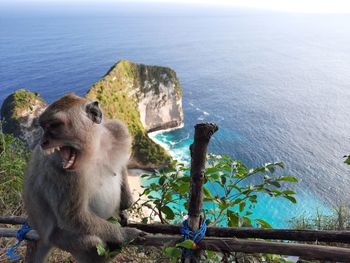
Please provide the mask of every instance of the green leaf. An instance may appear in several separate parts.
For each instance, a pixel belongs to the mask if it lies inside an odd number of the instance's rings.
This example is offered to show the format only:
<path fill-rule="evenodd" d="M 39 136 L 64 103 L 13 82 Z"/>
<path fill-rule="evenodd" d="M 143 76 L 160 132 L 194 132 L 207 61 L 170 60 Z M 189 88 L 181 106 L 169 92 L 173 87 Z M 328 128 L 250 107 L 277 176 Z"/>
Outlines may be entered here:
<path fill-rule="evenodd" d="M 219 208 L 222 210 L 228 209 L 227 208 L 231 205 L 230 204 L 220 203 L 222 202 L 218 203 Z"/>
<path fill-rule="evenodd" d="M 213 198 L 212 197 L 211 193 L 207 187 L 203 187 L 204 195 L 209 198 Z"/>
<path fill-rule="evenodd" d="M 165 207 L 162 207 L 161 211 L 165 214 L 167 219 L 171 220 L 174 219 L 175 215 L 171 208 L 167 206 L 163 206 Z"/>
<path fill-rule="evenodd" d="M 283 176 L 285 177 L 281 177 L 277 178 L 277 181 L 286 181 L 295 183 L 298 182 L 298 179 L 292 176 Z"/>
<path fill-rule="evenodd" d="M 147 188 L 147 190 L 146 188 L 142 194 L 143 195 L 148 195 L 151 191 L 151 189 Z"/>
<path fill-rule="evenodd" d="M 118 220 L 114 217 L 111 217 L 107 219 L 107 221 L 113 224 L 117 224 L 120 225 Z"/>
<path fill-rule="evenodd" d="M 192 249 L 193 248 L 193 244 L 194 244 L 193 240 L 188 239 L 180 243 L 176 244 L 176 247 L 181 247 L 189 249 Z"/>
<path fill-rule="evenodd" d="M 181 183 L 178 187 L 178 190 L 180 194 L 184 194 L 188 192 L 189 192 L 190 187 L 190 183 L 188 182 L 183 182 L 185 183 Z"/>
<path fill-rule="evenodd" d="M 103 244 L 104 243 L 100 243 L 96 245 L 97 252 L 99 256 L 105 256 L 106 254 L 106 250 Z"/>
<path fill-rule="evenodd" d="M 283 191 L 283 194 L 289 195 L 296 194 L 296 192 L 292 190 L 288 190 L 290 189 Z"/>
<path fill-rule="evenodd" d="M 282 187 L 281 186 L 279 182 L 275 181 L 269 181 L 269 185 L 270 184 L 278 188 Z"/>
<path fill-rule="evenodd" d="M 108 253 L 108 257 L 111 258 L 115 257 L 119 252 L 120 251 L 112 251 Z"/>
<path fill-rule="evenodd" d="M 167 177 L 163 176 L 159 179 L 159 182 L 158 182 L 161 187 L 164 183 L 166 178 Z"/>
<path fill-rule="evenodd" d="M 247 203 L 243 202 L 239 204 L 239 211 L 242 212 L 243 212 L 244 209 L 246 204 Z"/>
<path fill-rule="evenodd" d="M 344 162 L 345 164 L 350 165 L 350 155 L 345 156 L 343 157 L 346 158 Z"/>
<path fill-rule="evenodd" d="M 164 254 L 169 257 L 172 258 L 177 258 L 181 256 L 181 249 L 174 247 L 166 247 L 164 250 Z"/>
<path fill-rule="evenodd" d="M 226 175 L 221 175 L 221 184 L 224 185 L 226 184 Z"/>
<path fill-rule="evenodd" d="M 256 221 L 260 224 L 262 228 L 269 228 L 269 229 L 273 227 L 269 224 L 269 223 L 264 220 L 260 219 L 255 219 L 255 221 Z"/>
<path fill-rule="evenodd" d="M 297 203 L 296 199 L 294 197 L 290 196 L 286 195 L 288 196 L 284 196 L 284 198 L 288 199 L 290 201 L 295 204 L 296 203 Z"/>
<path fill-rule="evenodd" d="M 205 173 L 208 174 L 214 173 L 219 171 L 220 170 L 216 167 L 210 167 L 206 169 Z"/>
<path fill-rule="evenodd" d="M 283 169 L 285 168 L 285 163 L 283 162 L 277 162 L 273 164 L 276 165 Z"/>
<path fill-rule="evenodd" d="M 244 222 L 244 226 L 247 227 L 251 227 L 252 225 L 251 219 L 247 217 L 243 217 Z"/>
<path fill-rule="evenodd" d="M 208 257 L 211 258 L 213 258 L 216 254 L 216 252 L 215 251 L 207 250 L 206 252 Z"/>
<path fill-rule="evenodd" d="M 237 213 L 230 210 L 227 210 L 228 224 L 229 227 L 238 227 L 239 225 L 239 215 Z"/>

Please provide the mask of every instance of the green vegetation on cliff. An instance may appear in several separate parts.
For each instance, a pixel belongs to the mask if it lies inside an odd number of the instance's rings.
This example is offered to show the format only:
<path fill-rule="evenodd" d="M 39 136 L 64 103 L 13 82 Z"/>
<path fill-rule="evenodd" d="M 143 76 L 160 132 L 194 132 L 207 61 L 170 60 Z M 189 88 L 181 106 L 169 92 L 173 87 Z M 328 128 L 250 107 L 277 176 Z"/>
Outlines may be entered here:
<path fill-rule="evenodd" d="M 41 102 L 41 103 L 46 104 L 43 99 L 42 99 L 38 93 L 34 93 L 24 89 L 19 89 L 13 93 L 13 101 L 14 105 L 13 109 L 14 109 L 12 116 L 15 119 L 17 119 L 23 115 L 21 114 L 25 111 L 32 111 L 33 109 L 33 105 L 35 105 Z"/>
<path fill-rule="evenodd" d="M 113 119 L 118 119 L 126 123 L 133 137 L 133 159 L 143 165 L 157 167 L 169 164 L 170 157 L 163 148 L 151 140 L 148 135 L 141 122 L 137 104 L 138 96 L 142 95 L 142 89 L 140 94 L 135 88 L 142 88 L 145 74 L 153 74 L 155 79 L 160 77 L 161 67 L 157 70 L 158 67 L 150 67 L 152 72 L 145 73 L 145 66 L 136 64 L 125 60 L 121 60 L 111 68 L 105 76 L 91 87 L 86 96 L 90 100 L 98 100 L 100 103 L 107 117 Z"/>
<path fill-rule="evenodd" d="M 2 215 L 20 215 L 23 213 L 23 209 L 21 200 L 21 196 L 23 180 L 23 176 L 25 167 L 29 158 L 29 152 L 27 151 L 23 142 L 12 135 L 2 133 L 0 128 L 0 197 L 0 210 Z"/>

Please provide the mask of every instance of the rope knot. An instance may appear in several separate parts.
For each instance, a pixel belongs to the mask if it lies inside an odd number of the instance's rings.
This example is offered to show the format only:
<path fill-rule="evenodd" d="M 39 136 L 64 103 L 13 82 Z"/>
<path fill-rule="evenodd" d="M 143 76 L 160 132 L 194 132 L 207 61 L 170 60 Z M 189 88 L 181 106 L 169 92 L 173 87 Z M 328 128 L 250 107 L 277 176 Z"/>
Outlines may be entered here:
<path fill-rule="evenodd" d="M 17 241 L 13 246 L 6 250 L 6 252 L 5 252 L 9 260 L 14 261 L 20 260 L 21 257 L 17 254 L 16 255 L 16 250 L 19 246 L 22 241 L 24 240 L 25 236 L 28 232 L 32 230 L 30 226 L 29 226 L 27 222 L 25 222 L 17 232 L 16 235 Z"/>
<path fill-rule="evenodd" d="M 188 223 L 188 219 L 187 219 L 185 220 L 184 220 L 180 229 L 181 234 L 183 234 L 183 241 L 188 239 L 193 240 L 194 244 L 195 244 L 194 248 L 198 248 L 198 245 L 202 240 L 205 236 L 206 230 L 207 230 L 207 226 L 205 220 L 202 220 L 202 223 L 200 227 L 197 231 L 194 231 L 190 230 Z M 193 256 L 193 249 L 183 249 L 183 253 L 185 257 L 188 256 Z"/>

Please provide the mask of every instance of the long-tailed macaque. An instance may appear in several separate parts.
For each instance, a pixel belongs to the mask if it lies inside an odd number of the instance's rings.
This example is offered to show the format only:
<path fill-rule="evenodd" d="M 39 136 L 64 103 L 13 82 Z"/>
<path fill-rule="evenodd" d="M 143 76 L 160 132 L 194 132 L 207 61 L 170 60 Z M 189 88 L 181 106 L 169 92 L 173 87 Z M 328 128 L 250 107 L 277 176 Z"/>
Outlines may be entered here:
<path fill-rule="evenodd" d="M 96 244 L 101 243 L 117 246 L 137 238 L 143 233 L 138 230 L 110 223 L 106 220 L 112 216 L 117 216 L 132 204 L 132 199 L 127 180 L 127 173 L 126 166 L 130 155 L 131 143 L 131 138 L 125 125 L 118 121 L 105 119 L 97 102 L 92 102 L 72 94 L 68 94 L 50 105 L 38 119 L 43 131 L 40 143 L 35 148 L 25 174 L 24 201 L 28 216 L 29 224 L 39 232 L 40 239 L 35 257 L 34 263 L 44 262 L 51 248 L 56 247 L 69 252 L 80 262 L 103 262 L 107 260 L 96 253 Z"/>

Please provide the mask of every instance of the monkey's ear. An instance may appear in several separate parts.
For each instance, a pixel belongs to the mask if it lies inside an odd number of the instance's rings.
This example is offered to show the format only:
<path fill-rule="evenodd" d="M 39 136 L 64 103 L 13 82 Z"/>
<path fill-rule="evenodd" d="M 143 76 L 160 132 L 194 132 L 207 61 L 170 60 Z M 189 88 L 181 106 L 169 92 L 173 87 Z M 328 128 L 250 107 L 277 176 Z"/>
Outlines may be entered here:
<path fill-rule="evenodd" d="M 97 101 L 93 101 L 95 102 L 88 103 L 86 106 L 86 109 L 87 115 L 92 121 L 98 124 L 100 124 L 102 120 L 102 112 Z"/>

